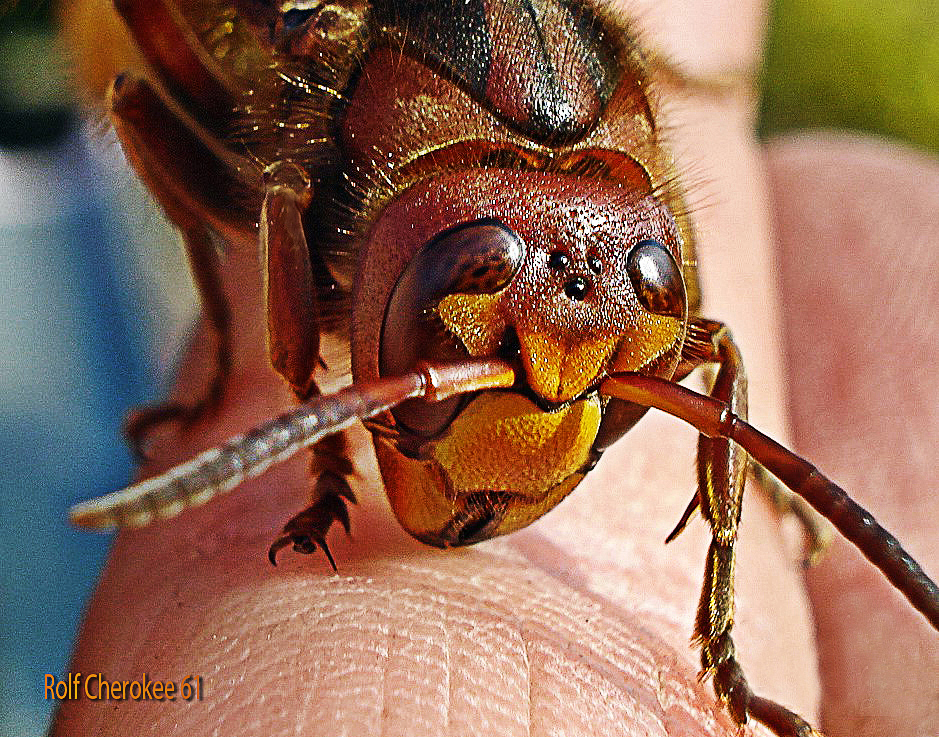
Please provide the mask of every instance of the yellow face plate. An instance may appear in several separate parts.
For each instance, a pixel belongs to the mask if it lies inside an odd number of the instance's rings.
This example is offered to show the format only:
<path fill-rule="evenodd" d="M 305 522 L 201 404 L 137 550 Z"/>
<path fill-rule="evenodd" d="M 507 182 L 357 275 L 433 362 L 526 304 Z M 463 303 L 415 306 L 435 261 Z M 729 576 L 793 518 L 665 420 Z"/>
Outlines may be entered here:
<path fill-rule="evenodd" d="M 501 495 L 504 504 L 492 512 L 493 522 L 484 537 L 506 534 L 530 524 L 565 497 L 583 479 L 582 469 L 589 456 L 601 419 L 601 404 L 596 396 L 581 400 L 555 412 L 544 412 L 526 397 L 509 393 L 483 393 L 469 404 L 440 439 L 428 443 L 418 461 L 402 454 L 390 439 L 376 437 L 376 452 L 392 507 L 403 527 L 416 537 L 432 545 L 445 546 L 462 543 L 455 539 L 459 531 L 453 524 L 480 507 L 479 495 L 494 492 Z"/>
<path fill-rule="evenodd" d="M 595 397 L 578 401 L 557 412 L 544 412 L 527 398 L 511 393 L 482 393 L 462 412 L 442 438 L 431 445 L 430 455 L 445 470 L 456 493 L 480 490 L 506 490 L 525 497 L 539 496 L 583 466 L 597 433 L 601 417 L 600 401 Z"/>

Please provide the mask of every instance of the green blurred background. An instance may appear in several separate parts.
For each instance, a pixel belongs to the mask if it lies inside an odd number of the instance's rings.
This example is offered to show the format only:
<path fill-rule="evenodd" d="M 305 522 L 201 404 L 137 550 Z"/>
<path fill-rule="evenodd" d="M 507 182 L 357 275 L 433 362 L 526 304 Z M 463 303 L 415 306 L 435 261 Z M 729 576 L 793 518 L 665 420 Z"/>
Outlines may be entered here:
<path fill-rule="evenodd" d="M 0 549 L 4 561 L 0 577 L 0 734 L 27 735 L 43 732 L 52 704 L 42 698 L 41 673 L 63 673 L 77 623 L 109 541 L 66 527 L 67 504 L 90 494 L 116 488 L 130 478 L 130 459 L 120 455 L 119 420 L 123 408 L 159 394 L 151 360 L 132 358 L 155 350 L 166 316 L 135 315 L 127 304 L 152 305 L 176 291 L 166 285 L 167 262 L 180 255 L 171 235 L 160 235 L 159 217 L 129 214 L 141 195 L 126 172 L 115 180 L 101 154 L 121 158 L 115 142 L 88 141 L 80 126 L 83 116 L 68 95 L 68 65 L 58 53 L 53 33 L 52 0 L 0 1 L 0 173 L 7 177 L 6 203 L 23 200 L 28 204 L 4 207 L 8 221 L 0 222 L 0 282 L 4 287 L 6 322 L 27 324 L 22 304 L 29 306 L 38 341 L 17 333 L 9 346 L 0 341 L 0 378 L 23 374 L 22 387 L 0 398 L 0 452 L 7 473 L 0 473 Z M 765 137 L 798 128 L 831 127 L 889 135 L 939 153 L 939 0 L 776 0 L 771 7 L 758 132 Z M 135 238 L 144 243 L 150 262 L 158 252 L 159 274 L 147 271 L 142 259 L 120 265 Z M 74 421 L 76 395 L 87 399 L 84 424 L 63 421 L 62 411 Z M 74 191 L 75 199 L 51 197 L 48 187 Z M 63 371 L 81 384 L 76 389 L 56 378 Z M 29 349 L 39 345 L 50 358 L 37 361 Z M 53 340 L 56 326 L 69 328 L 61 344 Z M 79 375 L 77 369 L 91 359 L 96 370 Z M 96 341 L 77 335 L 78 331 L 97 333 Z M 51 308 L 46 292 L 61 298 Z M 34 271 L 49 284 L 31 281 Z M 70 402 L 55 410 L 58 398 Z M 49 279 L 60 270 L 60 282 Z M 30 182 L 44 183 L 26 191 Z"/>
<path fill-rule="evenodd" d="M 778 0 L 772 3 L 763 77 L 763 94 L 760 111 L 760 132 L 763 137 L 795 128 L 818 127 L 844 128 L 892 136 L 939 152 L 939 3 L 932 0 Z"/>
<path fill-rule="evenodd" d="M 58 51 L 53 34 L 53 0 L 0 0 L 0 146 L 7 148 L 44 147 L 61 138 L 72 124 L 73 106 L 69 96 L 65 61 Z"/>

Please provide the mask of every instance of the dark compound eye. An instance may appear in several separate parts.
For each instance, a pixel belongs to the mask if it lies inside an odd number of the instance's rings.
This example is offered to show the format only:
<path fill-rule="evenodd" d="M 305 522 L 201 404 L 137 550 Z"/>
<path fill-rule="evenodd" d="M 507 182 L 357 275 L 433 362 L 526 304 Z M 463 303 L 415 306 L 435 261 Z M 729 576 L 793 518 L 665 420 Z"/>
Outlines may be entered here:
<path fill-rule="evenodd" d="M 466 350 L 456 339 L 448 334 L 438 319 L 432 317 L 434 308 L 446 296 L 456 294 L 482 295 L 493 294 L 506 287 L 519 270 L 525 258 L 525 245 L 513 231 L 494 219 L 483 219 L 459 225 L 439 234 L 414 255 L 395 285 L 387 307 L 380 341 L 379 368 L 383 376 L 395 376 L 409 370 L 421 360 L 458 360 L 466 356 Z M 463 397 L 454 398 L 431 404 L 422 400 L 409 400 L 392 411 L 399 424 L 421 437 L 431 437 L 444 430 L 465 401 Z"/>
<path fill-rule="evenodd" d="M 627 269 L 633 287 L 640 302 L 645 309 L 654 314 L 680 318 L 684 316 L 685 308 L 685 289 L 680 269 L 669 250 L 660 242 L 646 238 L 635 245 L 628 256 Z"/>

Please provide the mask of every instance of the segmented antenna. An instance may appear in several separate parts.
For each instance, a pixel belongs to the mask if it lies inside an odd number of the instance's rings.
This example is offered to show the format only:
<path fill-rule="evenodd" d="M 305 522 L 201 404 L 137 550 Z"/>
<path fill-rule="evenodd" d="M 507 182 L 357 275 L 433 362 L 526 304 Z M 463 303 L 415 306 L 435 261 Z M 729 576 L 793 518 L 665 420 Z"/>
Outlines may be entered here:
<path fill-rule="evenodd" d="M 379 379 L 345 389 L 333 395 L 319 397 L 256 428 L 163 473 L 119 491 L 77 504 L 70 511 L 71 522 L 79 526 L 95 528 L 141 527 L 160 519 L 173 518 L 185 508 L 202 505 L 217 495 L 231 491 L 246 480 L 260 475 L 273 465 L 289 458 L 299 450 L 348 427 L 356 421 L 373 416 L 411 398 L 438 401 L 457 394 L 512 386 L 516 376 L 509 365 L 497 359 L 469 359 L 458 363 L 442 364 L 420 364 L 411 372 L 398 377 Z"/>
<path fill-rule="evenodd" d="M 709 396 L 702 395 L 668 380 L 638 374 L 621 373 L 612 375 L 600 384 L 600 393 L 661 410 L 687 422 L 709 437 L 726 437 L 738 443 L 751 456 L 834 525 L 848 541 L 855 545 L 939 632 L 939 588 L 892 534 L 881 526 L 870 513 L 851 499 L 844 490 L 821 474 L 816 467 L 750 425 L 734 413 L 726 403 Z"/>

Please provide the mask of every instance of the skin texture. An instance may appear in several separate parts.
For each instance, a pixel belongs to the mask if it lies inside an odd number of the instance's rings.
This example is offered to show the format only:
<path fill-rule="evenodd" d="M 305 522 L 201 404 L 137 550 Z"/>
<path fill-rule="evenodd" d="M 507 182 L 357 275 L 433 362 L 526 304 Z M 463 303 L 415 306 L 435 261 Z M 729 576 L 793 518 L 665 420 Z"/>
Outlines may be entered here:
<path fill-rule="evenodd" d="M 782 140 L 770 148 L 768 158 L 780 244 L 781 281 L 795 444 L 797 448 L 835 478 L 897 535 L 934 579 L 939 571 L 936 525 L 939 501 L 933 492 L 939 422 L 933 374 L 939 360 L 939 328 L 936 323 L 939 219 L 939 163 L 925 156 L 889 143 L 830 135 Z M 815 610 L 823 684 L 823 726 L 833 734 L 917 736 L 939 734 L 939 636 L 850 546 L 838 539 L 826 559 L 808 574 L 808 588 Z"/>
<path fill-rule="evenodd" d="M 467 549 L 443 552 L 420 545 L 398 528 L 382 493 L 364 433 L 359 435 L 352 541 L 335 531 L 328 537 L 342 575 L 332 576 L 323 557 L 285 554 L 276 570 L 266 562 L 266 550 L 287 517 L 306 503 L 308 483 L 305 457 L 296 458 L 233 494 L 169 522 L 119 536 L 81 633 L 71 671 L 119 679 L 204 677 L 204 698 L 194 703 L 69 701 L 62 703 L 53 734 L 488 734 L 737 735 L 707 684 L 697 684 L 698 654 L 688 645 L 708 535 L 699 519 L 667 549 L 662 543 L 693 492 L 694 433 L 674 420 L 652 414 L 616 445 L 571 497 L 527 530 Z M 699 252 L 707 315 L 730 324 L 747 360 L 753 423 L 786 442 L 780 326 L 763 159 L 751 136 L 751 99 L 741 91 L 726 96 L 687 94 L 669 107 L 680 165 L 691 173 L 692 197 L 702 241 Z M 785 540 L 762 496 L 750 494 L 739 543 L 737 641 L 742 662 L 756 690 L 814 719 L 819 691 L 806 593 L 796 564 L 798 539 Z M 165 434 L 144 474 L 159 471 L 291 405 L 288 391 L 267 364 L 255 247 L 232 247 L 224 276 L 233 308 L 235 367 L 225 403 L 219 412 L 181 435 Z M 698 76 L 744 73 L 758 54 L 759 10 L 729 3 L 690 14 L 686 2 L 635 7 L 649 37 Z M 200 386 L 212 347 L 197 340 L 182 373 L 177 395 L 187 398 Z M 828 659 L 824 675 L 844 678 L 881 658 L 875 646 L 856 646 L 839 669 Z M 855 697 L 825 680 L 825 719 L 835 726 Z M 817 615 L 835 640 L 843 633 L 826 599 Z M 723 57 L 700 45 L 702 35 L 728 51 Z M 844 322 L 834 317 L 824 327 L 853 333 Z M 901 715 L 904 705 L 895 697 L 883 709 Z M 877 575 L 861 573 L 858 585 L 867 586 Z M 720 27 L 720 33 L 702 34 L 701 24 Z M 830 253 L 844 252 L 833 240 Z"/>

